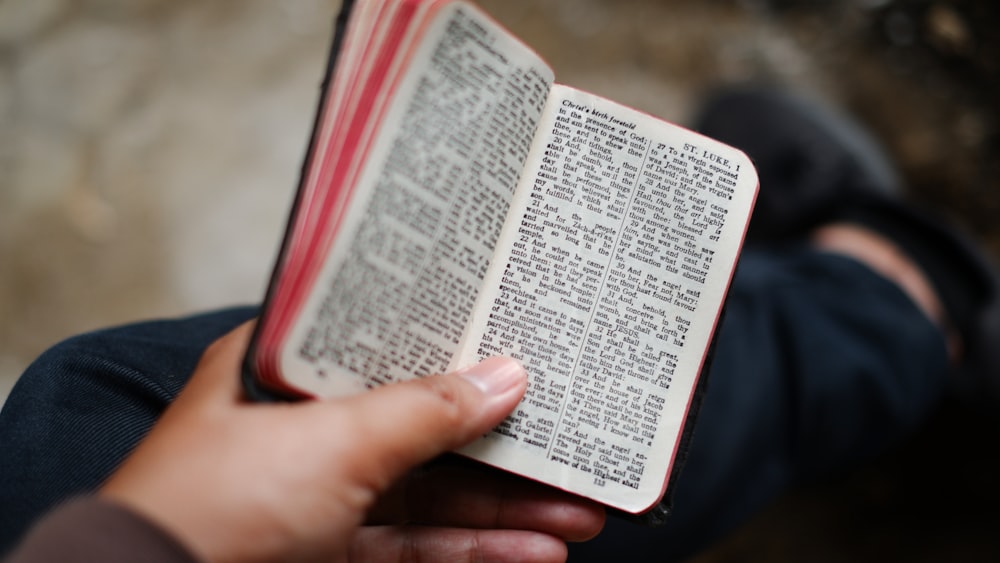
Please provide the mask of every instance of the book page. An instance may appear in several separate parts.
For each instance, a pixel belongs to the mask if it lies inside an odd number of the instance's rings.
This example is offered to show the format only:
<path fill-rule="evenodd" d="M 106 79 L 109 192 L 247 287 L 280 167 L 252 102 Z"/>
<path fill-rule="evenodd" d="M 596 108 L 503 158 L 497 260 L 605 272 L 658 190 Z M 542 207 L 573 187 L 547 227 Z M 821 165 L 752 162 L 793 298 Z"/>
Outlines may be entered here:
<path fill-rule="evenodd" d="M 661 498 L 690 400 L 734 267 L 756 193 L 757 180 L 752 164 L 741 152 L 704 137 L 595 96 L 557 85 L 552 91 L 529 162 L 485 285 L 458 363 L 470 363 L 487 356 L 506 355 L 521 359 L 530 373 L 529 390 L 516 411 L 484 439 L 463 450 L 471 456 L 635 513 L 647 509 Z"/>
<path fill-rule="evenodd" d="M 282 351 L 281 370 L 288 384 L 317 396 L 344 394 L 391 381 L 443 371 L 453 357 L 489 264 L 552 80 L 551 71 L 532 53 L 471 5 L 456 1 L 437 12 L 400 85 L 363 170 L 334 244 Z"/>

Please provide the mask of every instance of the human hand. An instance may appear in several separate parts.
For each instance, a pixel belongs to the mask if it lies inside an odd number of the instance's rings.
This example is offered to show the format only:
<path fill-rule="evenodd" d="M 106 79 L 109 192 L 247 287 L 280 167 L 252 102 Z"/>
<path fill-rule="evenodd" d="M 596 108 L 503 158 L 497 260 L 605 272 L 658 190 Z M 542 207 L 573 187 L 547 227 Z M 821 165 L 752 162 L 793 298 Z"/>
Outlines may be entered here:
<path fill-rule="evenodd" d="M 252 404 L 242 399 L 237 372 L 252 327 L 244 325 L 213 344 L 204 354 L 188 386 L 136 450 L 102 488 L 101 494 L 136 510 L 167 530 L 205 561 L 323 560 L 491 560 L 546 561 L 566 559 L 565 541 L 579 541 L 594 536 L 603 525 L 604 511 L 593 504 L 523 480 L 468 467 L 438 467 L 409 473 L 416 466 L 473 440 L 500 422 L 514 407 L 527 388 L 523 369 L 511 360 L 493 358 L 462 372 L 390 385 L 354 397 L 289 404 Z"/>

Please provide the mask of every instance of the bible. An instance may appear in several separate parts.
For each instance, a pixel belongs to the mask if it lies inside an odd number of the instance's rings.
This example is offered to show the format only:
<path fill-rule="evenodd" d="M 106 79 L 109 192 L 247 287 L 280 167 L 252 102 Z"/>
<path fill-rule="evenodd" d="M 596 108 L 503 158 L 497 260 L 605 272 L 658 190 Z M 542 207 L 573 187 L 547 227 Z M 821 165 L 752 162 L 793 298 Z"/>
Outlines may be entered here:
<path fill-rule="evenodd" d="M 697 393 L 755 199 L 758 181 L 752 163 L 742 152 L 688 130 L 595 95 L 555 83 L 552 69 L 536 54 L 474 4 L 459 0 L 346 0 L 339 18 L 313 131 L 283 243 L 243 367 L 247 394 L 257 399 L 292 399 L 343 396 L 400 380 L 450 371 L 498 354 L 518 359 L 529 373 L 529 387 L 519 406 L 497 428 L 456 453 L 602 503 L 651 523 L 665 514 L 664 496 L 680 462 L 698 398 Z"/>

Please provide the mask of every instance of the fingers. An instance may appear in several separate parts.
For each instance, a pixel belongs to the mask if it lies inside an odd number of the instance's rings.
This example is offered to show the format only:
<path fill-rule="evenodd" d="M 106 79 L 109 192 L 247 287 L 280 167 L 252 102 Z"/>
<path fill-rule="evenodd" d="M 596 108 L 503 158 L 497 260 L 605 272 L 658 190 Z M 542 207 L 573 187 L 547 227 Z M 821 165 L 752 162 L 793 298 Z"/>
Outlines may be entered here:
<path fill-rule="evenodd" d="M 218 408 L 234 406 L 242 395 L 239 376 L 242 362 L 256 321 L 251 320 L 240 325 L 211 344 L 202 355 L 191 379 L 177 400 L 186 403 L 195 403 L 197 408 Z"/>
<path fill-rule="evenodd" d="M 327 420 L 316 420 L 338 436 L 331 439 L 334 447 L 348 446 L 353 479 L 369 484 L 377 494 L 386 491 L 390 484 L 412 468 L 440 454 L 462 446 L 485 433 L 499 422 L 516 406 L 527 386 L 525 370 L 516 361 L 503 358 L 492 358 L 464 370 L 448 375 L 427 377 L 382 387 L 354 397 L 316 403 L 313 407 L 327 414 Z"/>
<path fill-rule="evenodd" d="M 565 544 L 556 538 L 533 532 L 505 530 L 469 530 L 421 527 L 376 527 L 362 529 L 354 540 L 348 560 L 356 562 L 365 561 L 475 561 L 492 562 L 507 561 L 548 563 L 566 561 L 567 551 Z"/>
<path fill-rule="evenodd" d="M 276 424 L 269 432 L 278 437 L 284 429 L 295 428 L 295 436 L 286 439 L 314 441 L 316 451 L 324 450 L 346 470 L 348 480 L 368 487 L 375 496 L 385 491 L 391 483 L 414 467 L 442 453 L 460 447 L 485 433 L 503 419 L 519 401 L 527 386 L 525 371 L 515 360 L 492 358 L 453 374 L 428 377 L 386 386 L 352 397 L 302 403 L 295 406 L 297 420 L 289 425 Z M 260 409 L 261 405 L 241 405 L 238 373 L 253 327 L 253 322 L 248 322 L 218 340 L 206 350 L 190 383 L 167 415 L 184 416 L 195 410 L 200 419 L 213 413 L 229 416 L 225 411 L 247 407 Z"/>
<path fill-rule="evenodd" d="M 392 495 L 384 499 L 368 519 L 370 524 L 395 524 L 404 523 L 467 528 L 487 528 L 533 530 L 561 538 L 566 541 L 584 541 L 595 536 L 604 525 L 605 513 L 601 506 L 578 497 L 511 475 L 457 461 L 458 465 L 443 463 L 414 474 Z"/>

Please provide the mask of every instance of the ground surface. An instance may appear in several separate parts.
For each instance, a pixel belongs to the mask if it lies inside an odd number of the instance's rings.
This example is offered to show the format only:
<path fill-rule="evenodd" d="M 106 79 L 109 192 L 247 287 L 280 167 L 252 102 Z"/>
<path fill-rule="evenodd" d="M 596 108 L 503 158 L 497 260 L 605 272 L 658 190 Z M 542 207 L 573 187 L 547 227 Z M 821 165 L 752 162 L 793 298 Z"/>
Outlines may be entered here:
<path fill-rule="evenodd" d="M 0 320 L 0 397 L 31 358 L 57 339 L 83 330 L 137 319 L 260 300 L 309 131 L 335 0 L 0 0 Z M 764 80 L 819 94 L 856 114 L 885 142 L 910 182 L 910 196 L 956 219 L 1000 257 L 1000 137 L 996 100 L 1000 100 L 1000 37 L 997 5 L 989 0 L 773 0 L 491 0 L 482 4 L 552 62 L 560 80 L 683 123 L 705 90 L 725 81 Z M 977 419 L 959 409 L 942 413 L 918 438 L 871 467 L 817 487 L 795 492 L 708 555 L 703 561 L 1000 560 L 996 432 L 982 430 Z"/>

